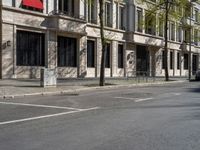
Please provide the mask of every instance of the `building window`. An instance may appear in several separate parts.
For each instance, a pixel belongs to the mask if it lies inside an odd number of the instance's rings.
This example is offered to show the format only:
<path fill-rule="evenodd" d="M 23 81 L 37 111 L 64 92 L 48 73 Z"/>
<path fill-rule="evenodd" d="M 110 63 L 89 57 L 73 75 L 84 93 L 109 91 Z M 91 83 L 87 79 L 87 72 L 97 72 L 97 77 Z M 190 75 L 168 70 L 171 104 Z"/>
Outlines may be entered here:
<path fill-rule="evenodd" d="M 178 51 L 177 56 L 177 69 L 180 69 L 180 53 Z"/>
<path fill-rule="evenodd" d="M 43 12 L 43 8 L 44 10 L 43 5 L 43 0 L 22 0 L 21 7 L 24 9 L 35 11 L 39 12 Z"/>
<path fill-rule="evenodd" d="M 74 38 L 64 37 L 59 36 L 58 39 L 58 67 L 76 67 L 77 65 L 77 39 Z"/>
<path fill-rule="evenodd" d="M 125 30 L 125 13 L 124 15 L 125 11 L 125 10 L 124 6 L 119 6 L 119 29 L 124 30 Z"/>
<path fill-rule="evenodd" d="M 184 40 L 187 44 L 189 41 L 189 37 L 190 33 L 189 35 L 189 30 L 186 29 L 184 33 Z"/>
<path fill-rule="evenodd" d="M 164 33 L 164 29 L 163 18 L 161 16 L 159 19 L 159 36 L 163 37 Z"/>
<path fill-rule="evenodd" d="M 182 6 L 178 6 L 178 13 L 181 18 L 183 15 L 183 7 Z"/>
<path fill-rule="evenodd" d="M 156 33 L 156 15 L 151 13 L 148 13 L 146 10 L 145 17 L 145 33 L 153 35 L 157 34 Z"/>
<path fill-rule="evenodd" d="M 137 23 L 136 27 L 137 25 L 137 29 L 135 29 L 139 32 L 142 32 L 143 27 L 142 23 L 143 25 L 143 20 L 142 9 L 139 8 L 138 7 L 136 16 L 137 20 L 136 18 Z"/>
<path fill-rule="evenodd" d="M 124 45 L 120 44 L 118 46 L 118 68 L 123 68 L 123 53 L 124 55 L 123 50 L 123 46 Z"/>
<path fill-rule="evenodd" d="M 174 52 L 170 51 L 170 69 L 173 69 L 173 53 Z"/>
<path fill-rule="evenodd" d="M 97 5 L 96 1 L 95 1 L 91 0 L 93 1 L 88 1 L 88 22 L 96 24 L 97 22 Z"/>
<path fill-rule="evenodd" d="M 188 54 L 184 54 L 184 68 L 185 70 L 188 69 Z"/>
<path fill-rule="evenodd" d="M 74 4 L 75 6 L 74 0 L 58 0 L 58 6 L 59 12 L 68 16 L 72 16 L 73 17 L 75 13 L 75 9 L 74 6 L 75 8 Z"/>
<path fill-rule="evenodd" d="M 111 44 L 110 43 L 106 43 L 105 52 L 105 68 L 110 68 L 110 54 L 111 46 L 110 48 Z"/>
<path fill-rule="evenodd" d="M 23 31 L 17 31 L 17 51 L 16 49 L 17 57 L 17 65 L 20 66 L 44 66 L 44 53 L 45 49 L 44 42 L 44 34 L 40 33 L 29 32 Z"/>
<path fill-rule="evenodd" d="M 104 15 L 105 21 L 105 26 L 110 27 L 112 27 L 112 6 L 111 2 L 105 2 L 105 17 Z"/>
<path fill-rule="evenodd" d="M 198 68 L 198 59 L 197 55 L 192 55 L 192 73 L 194 76 Z"/>
<path fill-rule="evenodd" d="M 165 51 L 163 49 L 162 54 L 162 69 L 165 69 Z"/>
<path fill-rule="evenodd" d="M 174 22 L 171 22 L 170 27 L 170 40 L 175 41 L 175 26 Z"/>
<path fill-rule="evenodd" d="M 176 37 L 178 42 L 182 42 L 182 30 L 181 26 L 178 26 L 177 29 L 177 36 Z"/>
<path fill-rule="evenodd" d="M 198 22 L 199 16 L 198 18 L 199 14 L 199 13 L 197 9 L 195 9 L 194 14 L 195 12 L 194 17 L 195 22 Z"/>
<path fill-rule="evenodd" d="M 95 41 L 92 40 L 88 40 L 87 43 L 87 67 L 95 67 Z"/>
<path fill-rule="evenodd" d="M 196 29 L 194 29 L 194 45 L 198 46 L 196 45 L 198 45 L 198 38 L 199 40 L 198 35 L 199 31 Z"/>

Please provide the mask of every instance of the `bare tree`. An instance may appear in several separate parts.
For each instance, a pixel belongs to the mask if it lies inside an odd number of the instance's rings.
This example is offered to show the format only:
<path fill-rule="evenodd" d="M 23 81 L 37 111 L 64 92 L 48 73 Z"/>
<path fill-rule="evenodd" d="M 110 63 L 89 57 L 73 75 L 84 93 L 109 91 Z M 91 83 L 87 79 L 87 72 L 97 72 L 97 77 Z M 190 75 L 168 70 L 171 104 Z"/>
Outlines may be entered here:
<path fill-rule="evenodd" d="M 102 47 L 102 51 L 101 62 L 100 75 L 99 86 L 104 86 L 105 84 L 105 54 L 106 46 L 106 42 L 104 34 L 104 23 L 103 19 L 104 11 L 104 0 L 99 0 L 99 5 L 100 9 L 99 11 L 100 27 L 101 43 Z"/>
<path fill-rule="evenodd" d="M 3 37 L 2 32 L 2 0 L 0 0 L 0 79 L 2 79 L 2 35 Z"/>
<path fill-rule="evenodd" d="M 167 81 L 169 81 L 168 63 L 168 27 L 169 29 L 168 25 L 169 21 L 173 21 L 177 22 L 184 18 L 185 16 L 185 14 L 188 13 L 188 9 L 186 9 L 188 6 L 188 0 L 161 0 L 157 3 L 154 4 L 156 5 L 148 5 L 148 9 L 149 13 L 148 15 L 150 15 L 153 13 L 158 13 L 163 15 L 164 29 L 164 43 L 165 41 L 164 48 L 164 61 L 165 79 Z M 180 8 L 181 8 L 181 10 L 180 12 L 175 10 L 175 7 Z M 148 1 L 144 0 L 142 0 L 142 3 L 148 3 Z"/>

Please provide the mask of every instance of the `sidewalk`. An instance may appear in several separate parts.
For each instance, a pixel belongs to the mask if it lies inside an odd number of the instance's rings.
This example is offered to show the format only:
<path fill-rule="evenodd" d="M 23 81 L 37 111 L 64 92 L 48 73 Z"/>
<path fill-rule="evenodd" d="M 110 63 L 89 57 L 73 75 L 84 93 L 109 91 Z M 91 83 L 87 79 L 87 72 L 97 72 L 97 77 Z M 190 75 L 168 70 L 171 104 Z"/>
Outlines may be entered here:
<path fill-rule="evenodd" d="M 165 83 L 164 78 L 158 78 L 154 79 L 148 78 L 148 81 L 146 78 L 140 79 L 132 78 L 128 79 L 122 78 L 111 79 L 113 78 L 107 79 L 106 80 L 106 86 L 102 87 L 98 86 L 99 79 L 93 79 L 95 78 L 91 79 L 62 79 L 58 80 L 58 82 L 57 87 L 48 87 L 46 88 L 40 87 L 40 80 L 36 79 L 6 79 L 0 80 L 0 98 L 8 98 L 21 97 L 35 95 L 47 95 L 52 94 L 50 95 L 67 93 L 70 94 L 76 94 L 80 91 L 94 89 L 103 89 L 110 88 L 125 87 L 154 85 L 155 84 L 167 84 L 172 83 L 183 82 L 188 81 L 184 78 L 171 79 L 175 81 L 166 82 Z"/>

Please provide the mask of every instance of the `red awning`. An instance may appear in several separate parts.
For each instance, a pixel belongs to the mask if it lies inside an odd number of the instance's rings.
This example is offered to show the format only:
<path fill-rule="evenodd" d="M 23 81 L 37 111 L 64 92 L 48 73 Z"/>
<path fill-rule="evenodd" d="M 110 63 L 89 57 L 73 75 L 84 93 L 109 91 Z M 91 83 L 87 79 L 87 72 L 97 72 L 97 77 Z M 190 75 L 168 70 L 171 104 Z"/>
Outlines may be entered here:
<path fill-rule="evenodd" d="M 43 2 L 40 0 L 22 0 L 22 5 L 31 7 L 39 9 L 43 9 Z"/>

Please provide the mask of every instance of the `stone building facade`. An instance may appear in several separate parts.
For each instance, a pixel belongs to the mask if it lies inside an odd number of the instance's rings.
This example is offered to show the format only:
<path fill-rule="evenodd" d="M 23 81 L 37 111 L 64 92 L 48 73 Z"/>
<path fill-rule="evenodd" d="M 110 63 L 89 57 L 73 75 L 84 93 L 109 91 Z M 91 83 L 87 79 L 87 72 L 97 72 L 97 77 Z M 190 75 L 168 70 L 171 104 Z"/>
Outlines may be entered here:
<path fill-rule="evenodd" d="M 99 6 L 97 1 L 90 3 L 86 0 L 3 0 L 2 21 L 3 19 L 3 40 L 2 63 L 2 70 L 3 78 L 40 78 L 40 68 L 46 67 L 58 70 L 58 78 L 76 78 L 99 77 L 100 73 L 101 48 L 100 31 L 98 15 Z M 105 35 L 107 39 L 106 67 L 105 72 L 105 77 L 124 77 L 137 75 L 138 72 L 147 72 L 149 76 L 164 76 L 163 61 L 163 48 L 164 44 L 163 39 L 162 29 L 157 30 L 143 28 L 137 21 L 145 19 L 145 6 L 137 3 L 132 0 L 125 1 L 113 0 L 106 0 L 104 21 L 105 25 Z M 169 36 L 169 64 L 168 64 L 170 76 L 187 76 L 189 63 L 188 55 L 189 49 L 189 45 L 182 46 L 184 39 L 184 31 L 178 28 L 178 22 L 170 23 Z M 193 71 L 199 68 L 199 63 L 200 43 L 197 41 L 193 41 L 192 48 L 191 62 Z M 195 15 L 200 9 L 198 5 L 194 4 L 192 23 L 198 27 L 198 21 Z M 199 30 L 193 30 L 195 36 L 199 36 Z"/>

